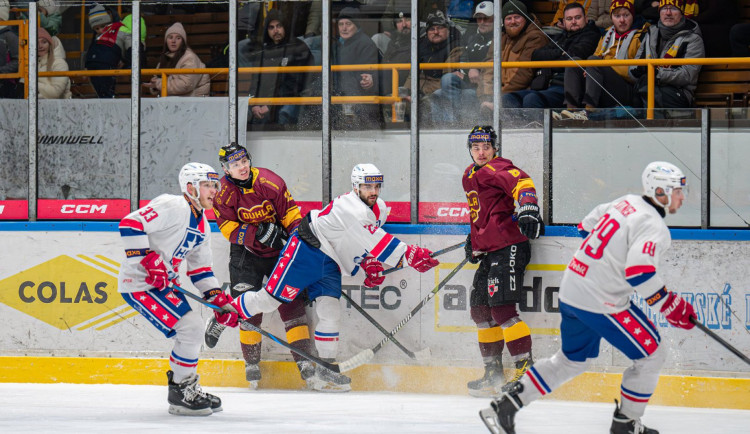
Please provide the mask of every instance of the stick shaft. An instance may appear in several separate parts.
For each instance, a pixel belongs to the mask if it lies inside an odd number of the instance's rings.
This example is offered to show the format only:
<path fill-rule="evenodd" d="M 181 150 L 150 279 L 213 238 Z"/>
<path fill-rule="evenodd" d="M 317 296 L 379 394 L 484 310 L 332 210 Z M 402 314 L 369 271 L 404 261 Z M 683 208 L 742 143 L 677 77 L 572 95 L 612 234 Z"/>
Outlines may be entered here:
<path fill-rule="evenodd" d="M 715 333 L 709 329 L 703 324 L 698 321 L 693 317 L 691 317 L 690 320 L 698 328 L 710 337 L 743 360 L 745 363 L 750 364 L 750 359 L 733 346 L 720 337 Z"/>
<path fill-rule="evenodd" d="M 465 244 L 465 240 L 459 243 L 445 248 L 432 253 L 430 256 L 434 258 L 441 255 L 457 249 L 463 247 Z M 395 267 L 384 271 L 380 274 L 387 275 L 399 270 L 403 269 L 405 267 Z"/>
<path fill-rule="evenodd" d="M 304 351 L 293 346 L 287 342 L 264 330 L 243 319 L 239 319 L 238 321 L 248 328 L 259 333 L 304 358 L 335 372 L 340 372 L 339 366 L 325 361 Z M 172 288 L 182 293 L 203 305 L 210 308 L 215 311 L 222 312 L 222 309 L 187 290 L 176 285 L 171 285 Z"/>
<path fill-rule="evenodd" d="M 387 336 L 389 332 L 384 328 L 371 316 L 348 295 L 342 291 L 342 297 L 344 298 L 360 313 L 373 325 L 382 333 Z M 412 359 L 416 359 L 415 353 L 406 348 L 399 342 L 395 338 L 391 337 L 391 339 L 396 346 Z"/>

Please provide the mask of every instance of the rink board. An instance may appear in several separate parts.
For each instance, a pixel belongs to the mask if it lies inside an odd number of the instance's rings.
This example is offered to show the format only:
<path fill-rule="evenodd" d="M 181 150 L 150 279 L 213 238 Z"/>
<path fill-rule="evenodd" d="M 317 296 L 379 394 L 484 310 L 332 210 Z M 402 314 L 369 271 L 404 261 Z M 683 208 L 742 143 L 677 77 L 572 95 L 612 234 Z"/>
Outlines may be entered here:
<path fill-rule="evenodd" d="M 9 326 L 0 331 L 0 382 L 42 382 L 163 384 L 171 342 L 129 307 L 117 292 L 117 270 L 124 256 L 117 231 L 57 230 L 48 229 L 1 231 L 3 248 L 0 252 L 0 313 Z M 386 345 L 370 364 L 352 371 L 354 389 L 442 393 L 466 393 L 466 383 L 482 373 L 475 329 L 468 313 L 468 298 L 475 265 L 467 265 L 396 335 L 400 342 L 413 351 L 428 350 L 430 356 L 426 361 L 414 362 L 392 345 Z M 676 239 L 661 266 L 668 286 L 694 303 L 701 321 L 744 353 L 750 355 L 750 276 L 746 273 L 750 246 L 729 236 L 716 240 L 699 240 L 701 231 L 693 231 L 692 239 Z M 697 330 L 687 331 L 671 328 L 662 316 L 649 312 L 670 351 L 653 401 L 661 404 L 750 409 L 750 367 Z M 532 242 L 532 260 L 526 274 L 521 316 L 532 329 L 535 358 L 550 357 L 559 347 L 557 292 L 562 272 L 581 239 L 567 236 L 548 236 Z M 460 249 L 440 257 L 442 263 L 432 271 L 421 275 L 409 269 L 390 274 L 379 289 L 365 289 L 357 278 L 344 278 L 344 290 L 385 328 L 391 330 L 462 260 Z M 619 374 L 629 365 L 627 359 L 603 342 L 600 357 L 593 361 L 589 372 L 554 394 L 559 398 L 608 401 L 618 396 Z M 198 368 L 206 385 L 245 385 L 236 330 L 227 330 L 215 349 L 204 351 Z M 345 360 L 378 343 L 383 336 L 344 300 L 339 360 Z M 261 387 L 296 389 L 303 385 L 287 351 L 277 345 L 265 344 L 263 359 L 281 363 L 264 363 L 265 376 Z M 394 225 L 387 229 L 404 241 L 437 250 L 465 240 L 465 226 L 437 226 L 427 230 Z M 213 234 L 214 271 L 221 282 L 228 282 L 228 244 L 220 234 Z M 264 317 L 264 328 L 284 338 L 284 332 L 276 313 Z M 207 309 L 198 309 L 205 319 L 212 315 Z M 42 227 L 29 223 L 27 229 Z M 511 364 L 505 353 L 506 369 Z M 646 306 L 640 298 L 635 303 Z"/>

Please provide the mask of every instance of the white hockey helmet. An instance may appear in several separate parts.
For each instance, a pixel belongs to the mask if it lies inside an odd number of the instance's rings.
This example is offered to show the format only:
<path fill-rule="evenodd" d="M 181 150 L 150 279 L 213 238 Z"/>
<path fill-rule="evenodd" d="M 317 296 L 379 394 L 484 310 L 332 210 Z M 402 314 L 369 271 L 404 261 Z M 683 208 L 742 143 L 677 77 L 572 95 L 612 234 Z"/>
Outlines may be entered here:
<path fill-rule="evenodd" d="M 382 188 L 383 180 L 383 175 L 377 167 L 370 163 L 362 163 L 356 165 L 353 169 L 351 175 L 352 188 L 357 192 L 360 184 L 381 184 Z"/>
<path fill-rule="evenodd" d="M 671 195 L 674 189 L 679 188 L 683 188 L 683 192 L 687 197 L 687 185 L 686 178 L 682 171 L 676 166 L 667 162 L 657 161 L 648 164 L 645 169 L 642 175 L 642 182 L 644 191 L 644 195 L 653 199 L 654 203 L 662 206 L 667 210 L 671 204 Z M 666 204 L 663 204 L 656 199 L 656 188 L 662 188 L 668 199 Z"/>
<path fill-rule="evenodd" d="M 194 200 L 198 201 L 200 194 L 199 183 L 202 181 L 211 181 L 217 183 L 217 190 L 220 177 L 216 171 L 209 165 L 195 162 L 191 162 L 184 165 L 181 169 L 179 175 L 179 180 L 181 191 Z M 187 189 L 187 184 L 192 184 L 196 189 L 196 195 L 194 196 L 189 193 Z"/>

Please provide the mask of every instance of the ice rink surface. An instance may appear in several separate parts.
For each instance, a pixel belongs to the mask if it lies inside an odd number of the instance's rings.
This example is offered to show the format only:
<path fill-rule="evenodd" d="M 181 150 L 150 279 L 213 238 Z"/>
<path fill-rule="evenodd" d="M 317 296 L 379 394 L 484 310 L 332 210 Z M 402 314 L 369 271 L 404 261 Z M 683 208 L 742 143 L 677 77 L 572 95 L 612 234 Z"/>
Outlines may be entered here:
<path fill-rule="evenodd" d="M 248 390 L 237 388 L 204 388 L 222 398 L 224 411 L 205 417 L 181 417 L 168 414 L 165 386 L 40 384 L 0 384 L 0 432 L 102 432 L 173 432 L 177 433 L 210 432 L 240 433 L 383 433 L 390 434 L 413 433 L 488 433 L 478 416 L 478 410 L 488 405 L 489 400 L 457 395 L 430 395 L 360 392 L 340 394 L 326 394 L 304 391 Z M 552 433 L 603 434 L 608 432 L 615 404 L 569 402 L 544 400 L 526 407 L 516 418 L 517 433 Z M 649 406 L 643 419 L 644 423 L 662 433 L 699 433 L 750 434 L 750 411 Z"/>

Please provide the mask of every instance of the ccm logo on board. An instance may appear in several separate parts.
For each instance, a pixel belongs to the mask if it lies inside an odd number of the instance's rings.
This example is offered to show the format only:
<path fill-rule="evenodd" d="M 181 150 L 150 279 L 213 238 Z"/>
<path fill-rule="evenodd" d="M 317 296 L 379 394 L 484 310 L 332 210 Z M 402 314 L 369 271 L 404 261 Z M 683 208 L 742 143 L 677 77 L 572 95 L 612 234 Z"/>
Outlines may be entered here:
<path fill-rule="evenodd" d="M 441 207 L 437 209 L 437 216 L 442 217 L 461 217 L 469 215 L 469 209 L 465 207 Z"/>
<path fill-rule="evenodd" d="M 99 213 L 103 214 L 106 213 L 107 207 L 106 203 L 102 205 L 90 204 L 65 204 L 61 206 L 60 212 L 64 214 L 92 214 Z"/>

